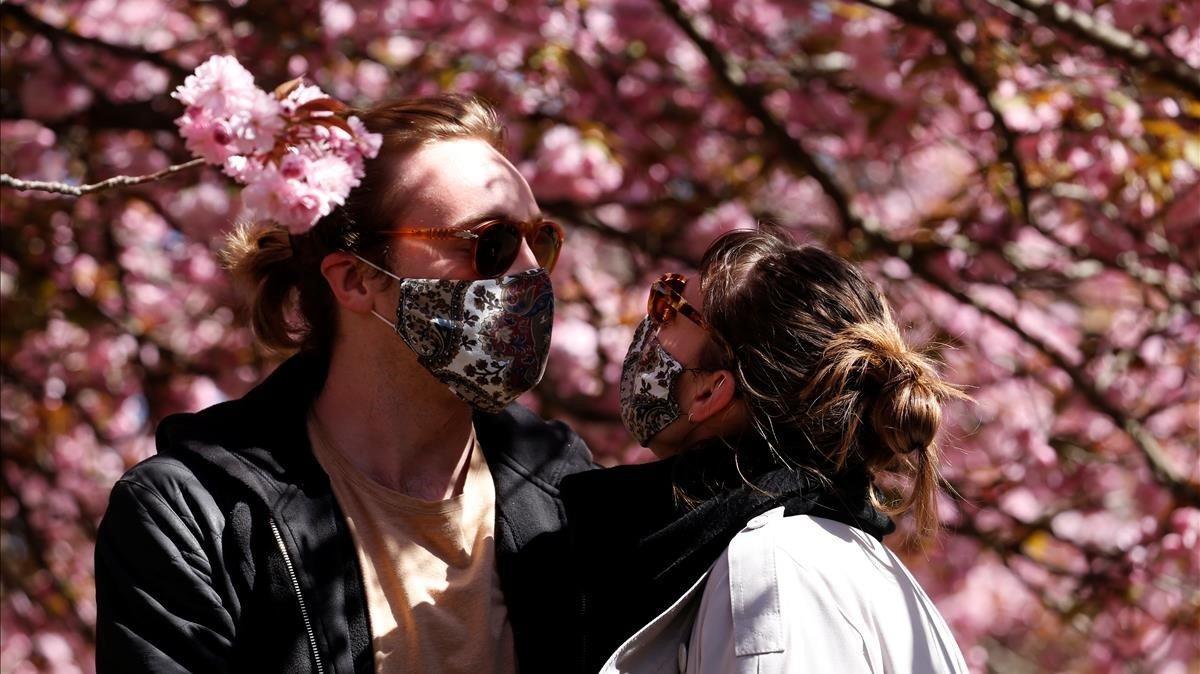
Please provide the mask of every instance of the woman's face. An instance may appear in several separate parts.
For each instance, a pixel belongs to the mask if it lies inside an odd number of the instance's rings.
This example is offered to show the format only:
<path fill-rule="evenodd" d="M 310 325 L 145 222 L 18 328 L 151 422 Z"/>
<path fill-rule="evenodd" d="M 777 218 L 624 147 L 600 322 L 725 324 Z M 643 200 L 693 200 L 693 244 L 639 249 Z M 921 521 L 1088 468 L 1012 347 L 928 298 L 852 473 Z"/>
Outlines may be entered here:
<path fill-rule="evenodd" d="M 736 433 L 746 422 L 739 403 L 732 394 L 735 385 L 732 374 L 728 370 L 706 371 L 689 370 L 680 374 L 672 392 L 680 406 L 681 416 L 649 440 L 649 447 L 659 459 L 671 456 L 705 439 Z M 712 348 L 711 337 L 707 331 L 683 315 L 677 313 L 658 328 L 658 339 L 662 347 L 685 368 L 699 368 L 702 362 L 705 350 Z M 687 285 L 683 294 L 688 303 L 704 315 L 705 309 L 698 279 L 692 279 Z"/>

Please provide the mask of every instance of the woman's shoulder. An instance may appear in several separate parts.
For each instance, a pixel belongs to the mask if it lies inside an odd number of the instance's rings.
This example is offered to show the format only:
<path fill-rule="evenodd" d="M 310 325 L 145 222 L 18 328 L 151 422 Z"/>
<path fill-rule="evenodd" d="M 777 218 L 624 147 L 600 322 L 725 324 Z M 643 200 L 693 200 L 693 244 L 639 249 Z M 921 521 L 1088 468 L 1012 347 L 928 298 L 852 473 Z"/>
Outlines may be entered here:
<path fill-rule="evenodd" d="M 769 540 L 760 540 L 760 544 L 769 544 L 772 549 L 813 573 L 841 576 L 848 573 L 861 572 L 863 565 L 872 570 L 893 572 L 899 561 L 880 540 L 860 529 L 839 521 L 814 515 L 783 516 L 783 512 L 777 512 L 763 524 L 771 529 Z"/>
<path fill-rule="evenodd" d="M 907 611 L 914 603 L 929 604 L 928 598 L 900 559 L 880 541 L 864 531 L 844 523 L 813 515 L 784 516 L 781 509 L 767 514 L 761 522 L 751 521 L 730 546 L 730 554 L 739 557 L 760 557 L 770 562 L 769 572 L 776 586 L 773 591 L 787 597 L 787 601 L 825 605 L 832 612 L 854 625 L 876 622 L 880 613 L 898 610 Z"/>
<path fill-rule="evenodd" d="M 859 587 L 849 581 L 862 560 L 875 552 L 867 542 L 858 540 L 854 529 L 833 521 L 803 515 L 785 516 L 782 506 L 752 518 L 734 538 L 712 568 L 705 592 L 705 602 L 719 602 L 721 612 L 731 616 L 735 655 L 740 656 L 784 651 L 791 630 L 797 622 L 813 623 L 819 632 L 835 628 L 858 640 L 860 616 L 841 606 L 860 604 Z M 801 615 L 794 615 L 797 606 L 805 607 Z"/>
<path fill-rule="evenodd" d="M 839 606 L 864 606 L 865 598 L 879 592 L 878 584 L 893 586 L 898 575 L 907 576 L 907 572 L 899 569 L 900 562 L 882 543 L 863 531 L 834 520 L 808 515 L 785 516 L 783 507 L 753 517 L 729 544 L 719 568 L 727 569 L 730 586 L 748 608 L 769 605 L 770 601 L 751 599 L 757 596 L 774 597 L 783 604 L 826 605 L 831 611 L 852 622 L 857 622 L 862 617 Z"/>
<path fill-rule="evenodd" d="M 965 672 L 952 636 L 923 591 L 894 554 L 869 534 L 833 520 L 805 515 L 785 517 L 781 507 L 751 519 L 731 542 L 710 573 L 693 638 L 697 653 L 721 651 L 724 660 L 734 661 L 753 656 L 766 671 L 790 671 L 811 665 L 822 671 L 870 672 L 885 671 L 894 659 L 925 663 L 927 672 Z M 780 669 L 765 665 L 777 661 L 788 663 Z M 887 634 L 880 631 L 880 625 L 890 625 Z M 723 639 L 716 637 L 723 631 L 730 635 Z"/>
<path fill-rule="evenodd" d="M 818 550 L 823 548 L 818 532 L 809 530 L 806 516 L 784 517 L 783 507 L 754 517 L 738 533 L 714 565 L 707 581 L 690 643 L 695 665 L 686 671 L 701 674 L 732 671 L 781 672 L 809 670 L 866 674 L 873 670 L 863 656 L 868 649 L 864 633 L 839 607 L 840 601 L 827 592 L 831 582 L 819 573 L 798 573 L 788 559 L 815 542 Z"/>

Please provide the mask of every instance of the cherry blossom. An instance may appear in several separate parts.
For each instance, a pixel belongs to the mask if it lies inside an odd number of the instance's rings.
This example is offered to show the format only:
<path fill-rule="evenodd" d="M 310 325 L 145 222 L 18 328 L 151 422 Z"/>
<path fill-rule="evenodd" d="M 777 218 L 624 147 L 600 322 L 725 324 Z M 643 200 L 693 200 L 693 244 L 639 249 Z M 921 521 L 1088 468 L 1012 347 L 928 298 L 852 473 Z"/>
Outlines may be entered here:
<path fill-rule="evenodd" d="M 907 336 L 929 348 L 974 399 L 947 408 L 941 442 L 948 490 L 940 505 L 945 531 L 928 551 L 906 547 L 907 518 L 890 540 L 945 615 L 974 671 L 1179 674 L 1200 669 L 1200 572 L 1196 560 L 1200 523 L 1200 282 L 1200 139 L 1200 4 L 1150 0 L 939 0 L 935 2 L 731 0 L 447 1 L 310 0 L 291 4 L 170 0 L 28 0 L 3 4 L 0 172 L 0 514 L 4 591 L 0 606 L 0 671 L 91 671 L 95 604 L 90 565 L 94 529 L 112 484 L 125 469 L 154 452 L 153 428 L 163 417 L 244 394 L 279 361 L 255 347 L 238 296 L 214 251 L 239 218 L 272 218 L 298 232 L 346 198 L 380 143 L 346 107 L 453 89 L 491 101 L 507 125 L 507 153 L 529 180 L 544 211 L 567 226 L 568 242 L 554 277 L 558 321 L 547 378 L 524 402 L 573 425 L 604 464 L 650 460 L 620 425 L 616 392 L 621 359 L 645 307 L 647 283 L 665 271 L 692 273 L 706 245 L 721 232 L 769 220 L 857 262 L 882 285 Z M 186 164 L 194 156 L 205 162 L 150 181 L 72 197 L 69 189 Z M 45 180 L 60 191 L 17 187 Z"/>

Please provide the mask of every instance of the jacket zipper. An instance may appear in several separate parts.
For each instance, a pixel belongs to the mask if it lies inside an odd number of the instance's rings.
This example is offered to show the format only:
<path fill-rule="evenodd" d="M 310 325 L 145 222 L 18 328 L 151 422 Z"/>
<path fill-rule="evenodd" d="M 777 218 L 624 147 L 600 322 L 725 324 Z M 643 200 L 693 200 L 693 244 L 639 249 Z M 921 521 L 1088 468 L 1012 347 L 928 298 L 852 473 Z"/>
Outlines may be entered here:
<path fill-rule="evenodd" d="M 287 550 L 276 520 L 272 517 L 269 522 L 273 534 L 284 560 L 286 569 L 288 573 L 297 599 L 302 619 L 307 635 L 315 665 L 317 674 L 323 674 L 323 667 L 314 631 L 301 590 L 299 582 L 290 556 Z"/>

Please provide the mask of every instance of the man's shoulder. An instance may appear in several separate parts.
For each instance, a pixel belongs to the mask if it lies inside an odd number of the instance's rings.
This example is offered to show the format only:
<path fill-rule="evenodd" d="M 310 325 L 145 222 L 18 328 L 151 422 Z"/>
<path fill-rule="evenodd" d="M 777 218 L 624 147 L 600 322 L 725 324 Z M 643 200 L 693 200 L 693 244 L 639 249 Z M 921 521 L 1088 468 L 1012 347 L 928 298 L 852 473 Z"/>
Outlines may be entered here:
<path fill-rule="evenodd" d="M 245 425 L 245 402 L 240 398 L 216 404 L 198 411 L 172 414 L 162 419 L 157 426 L 155 434 L 155 443 L 159 455 L 177 455 L 182 449 L 208 446 L 225 447 L 237 444 L 236 437 L 242 434 L 241 430 Z"/>
<path fill-rule="evenodd" d="M 531 481 L 556 495 L 559 483 L 563 477 L 597 467 L 585 442 L 574 430 L 560 420 L 548 421 L 522 405 L 513 403 L 497 414 L 476 413 L 474 420 L 479 440 L 491 466 L 502 466 Z"/>
<path fill-rule="evenodd" d="M 117 482 L 128 484 L 140 489 L 157 492 L 166 492 L 196 483 L 198 479 L 192 468 L 175 456 L 159 454 L 144 459 L 126 471 Z"/>
<path fill-rule="evenodd" d="M 281 461 L 281 456 L 301 453 L 296 440 L 290 437 L 292 429 L 276 427 L 271 433 L 262 432 L 266 420 L 255 414 L 257 406 L 239 398 L 194 412 L 169 415 L 158 424 L 155 440 L 157 453 L 127 470 L 114 487 L 114 495 L 120 491 L 149 502 L 161 501 L 174 510 L 194 508 L 202 503 L 208 508 L 226 509 L 239 502 L 274 503 L 289 483 L 299 481 L 294 471 L 287 471 L 287 466 L 296 463 L 295 457 Z"/>
<path fill-rule="evenodd" d="M 113 486 L 104 515 L 99 523 L 98 538 L 106 544 L 121 540 L 138 540 L 146 532 L 155 531 L 175 541 L 177 546 L 192 545 L 194 537 L 205 537 L 215 530 L 215 523 L 220 521 L 219 513 L 223 512 L 213 491 L 191 467 L 175 457 L 156 455 L 143 460 L 128 470 Z"/>
<path fill-rule="evenodd" d="M 184 505 L 195 500 L 198 494 L 207 494 L 215 489 L 214 479 L 224 471 L 214 471 L 215 457 L 222 456 L 226 463 L 238 462 L 232 455 L 238 443 L 229 439 L 229 429 L 233 423 L 238 401 L 229 401 L 196 412 L 170 415 L 160 422 L 156 431 L 156 454 L 144 459 L 126 471 L 114 486 L 118 490 L 127 490 L 145 499 L 158 500 L 174 505 Z"/>

